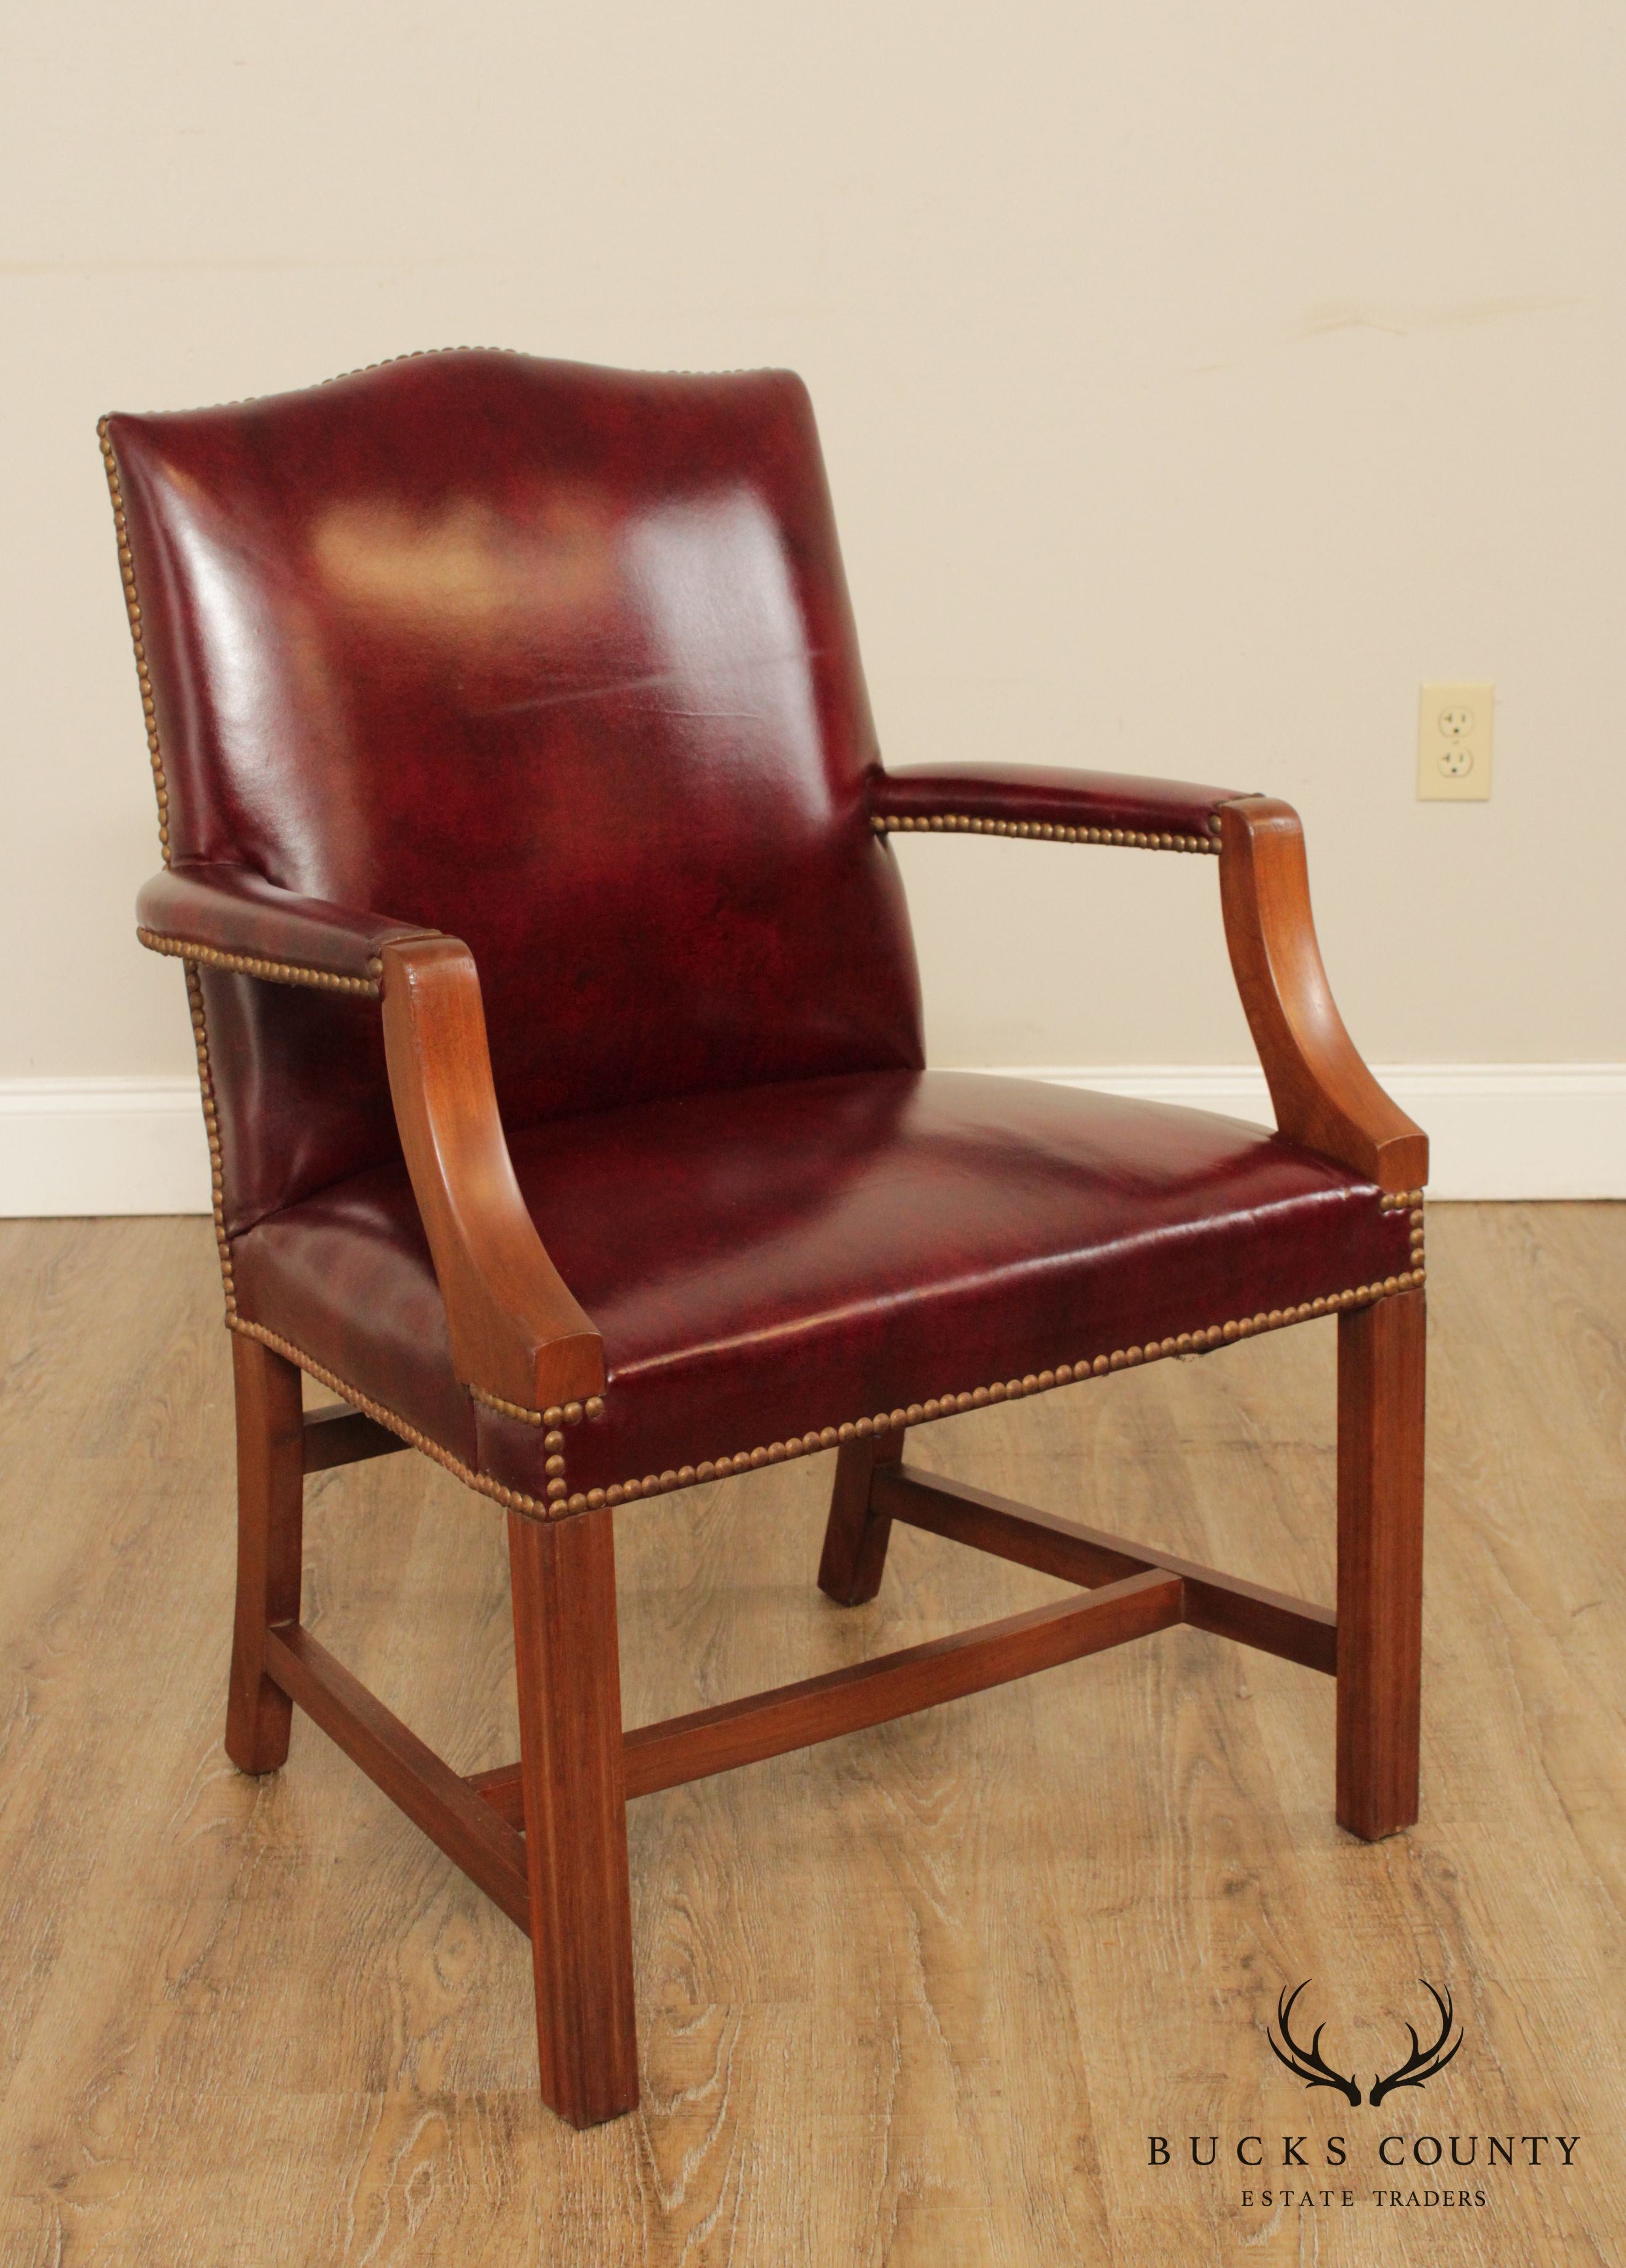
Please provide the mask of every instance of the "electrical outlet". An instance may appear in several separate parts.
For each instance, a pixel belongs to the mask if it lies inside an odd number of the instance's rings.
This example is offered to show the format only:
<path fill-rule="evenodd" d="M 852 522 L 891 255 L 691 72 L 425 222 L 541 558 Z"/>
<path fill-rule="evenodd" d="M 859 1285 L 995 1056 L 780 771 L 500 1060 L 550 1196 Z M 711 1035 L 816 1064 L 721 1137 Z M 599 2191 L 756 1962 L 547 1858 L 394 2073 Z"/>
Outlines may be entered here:
<path fill-rule="evenodd" d="M 1490 684 L 1424 684 L 1420 693 L 1416 793 L 1419 799 L 1485 800 L 1490 799 L 1494 689 Z"/>

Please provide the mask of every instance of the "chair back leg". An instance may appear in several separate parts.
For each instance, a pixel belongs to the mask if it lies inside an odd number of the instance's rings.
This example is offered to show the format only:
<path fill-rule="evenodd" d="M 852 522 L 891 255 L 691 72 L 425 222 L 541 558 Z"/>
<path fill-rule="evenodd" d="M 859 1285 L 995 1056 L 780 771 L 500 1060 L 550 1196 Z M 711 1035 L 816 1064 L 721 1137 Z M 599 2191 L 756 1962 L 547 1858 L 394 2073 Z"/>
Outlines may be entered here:
<path fill-rule="evenodd" d="M 903 1454 L 904 1431 L 901 1429 L 854 1440 L 841 1446 L 818 1579 L 819 1587 L 836 1603 L 849 1607 L 868 1602 L 877 1595 L 883 1575 L 892 1526 L 892 1515 L 878 1508 L 872 1500 L 872 1480 L 877 1467 L 898 1462 Z"/>
<path fill-rule="evenodd" d="M 304 1436 L 300 1372 L 295 1366 L 254 1338 L 232 1334 L 237 1436 L 239 1536 L 235 1620 L 225 1741 L 227 1754 L 239 1769 L 255 1775 L 271 1771 L 283 1764 L 289 1751 L 291 1702 L 265 1672 L 265 1642 L 268 1627 L 296 1622 L 299 1613 L 302 1562 Z"/>
<path fill-rule="evenodd" d="M 1413 1823 L 1417 1817 L 1422 1611 L 1425 1343 L 1425 1293 L 1416 1289 L 1341 1314 L 1338 1322 L 1336 1813 L 1340 1824 L 1364 1839 L 1375 1840 Z"/>
<path fill-rule="evenodd" d="M 607 1507 L 547 1523 L 514 1513 L 509 1518 L 524 1809 L 541 2095 L 552 2108 L 578 2128 L 597 2124 L 636 2107 L 638 2091 L 612 1513 Z"/>

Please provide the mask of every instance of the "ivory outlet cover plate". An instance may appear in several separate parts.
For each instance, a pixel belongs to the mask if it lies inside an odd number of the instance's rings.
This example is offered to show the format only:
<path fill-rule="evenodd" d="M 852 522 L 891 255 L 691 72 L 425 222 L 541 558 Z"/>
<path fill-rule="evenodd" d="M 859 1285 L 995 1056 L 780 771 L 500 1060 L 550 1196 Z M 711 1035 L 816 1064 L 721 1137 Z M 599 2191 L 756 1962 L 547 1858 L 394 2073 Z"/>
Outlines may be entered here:
<path fill-rule="evenodd" d="M 1489 684 L 1436 683 L 1421 687 L 1417 760 L 1417 798 L 1427 800 L 1488 800 L 1490 795 L 1494 687 Z"/>

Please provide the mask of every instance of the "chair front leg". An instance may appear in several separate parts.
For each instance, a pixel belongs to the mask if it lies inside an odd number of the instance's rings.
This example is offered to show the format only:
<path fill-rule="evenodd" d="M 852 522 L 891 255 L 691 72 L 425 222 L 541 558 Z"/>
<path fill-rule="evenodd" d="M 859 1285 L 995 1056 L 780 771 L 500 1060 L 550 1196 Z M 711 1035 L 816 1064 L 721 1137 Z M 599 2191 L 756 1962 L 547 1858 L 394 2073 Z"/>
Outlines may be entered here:
<path fill-rule="evenodd" d="M 578 2129 L 614 2117 L 636 2106 L 638 2085 L 612 1513 L 607 1508 L 545 1523 L 514 1513 L 509 1519 L 523 1793 L 541 2094 L 553 2109 Z"/>
<path fill-rule="evenodd" d="M 878 1512 L 872 1502 L 872 1480 L 876 1466 L 901 1460 L 905 1433 L 901 1430 L 852 1440 L 840 1448 L 818 1580 L 820 1588 L 836 1603 L 849 1607 L 870 1602 L 877 1595 L 884 1572 L 892 1524 L 890 1516 Z"/>
<path fill-rule="evenodd" d="M 228 1756 L 244 1772 L 261 1775 L 281 1767 L 289 1753 L 291 1701 L 264 1672 L 267 1627 L 298 1621 L 301 1601 L 304 1435 L 300 1373 L 298 1367 L 256 1340 L 232 1334 L 236 1410 L 239 1528 L 236 1606 L 225 1743 Z"/>
<path fill-rule="evenodd" d="M 1336 1815 L 1341 1825 L 1365 1839 L 1376 1840 L 1415 1822 L 1418 1813 L 1426 1295 L 1416 1289 L 1343 1314 L 1339 1318 Z"/>

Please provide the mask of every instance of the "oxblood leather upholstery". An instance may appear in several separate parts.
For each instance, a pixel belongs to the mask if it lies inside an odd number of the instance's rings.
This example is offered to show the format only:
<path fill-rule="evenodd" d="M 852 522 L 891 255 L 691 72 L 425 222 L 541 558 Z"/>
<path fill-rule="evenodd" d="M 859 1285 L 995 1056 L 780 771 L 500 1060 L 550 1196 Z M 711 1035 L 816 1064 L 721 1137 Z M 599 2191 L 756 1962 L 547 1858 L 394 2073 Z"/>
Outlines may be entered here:
<path fill-rule="evenodd" d="M 702 376 L 623 373 L 497 352 L 418 357 L 300 393 L 188 414 L 112 417 L 106 427 L 123 498 L 167 803 L 170 861 L 245 865 L 285 890 L 465 939 L 480 968 L 498 1097 L 507 1125 L 688 1091 L 923 1062 L 916 969 L 896 866 L 870 828 L 864 783 L 878 760 L 811 409 L 801 381 L 787 372 Z M 244 1220 L 394 1152 L 394 1126 L 371 1012 L 343 997 L 312 1001 L 214 970 L 202 980 L 221 1118 L 227 1217 Z"/>
<path fill-rule="evenodd" d="M 608 1381 L 602 1416 L 570 1429 L 563 1452 L 571 1493 L 668 1475 L 857 1420 L 1328 1297 L 1407 1269 L 1407 1216 L 1380 1210 L 1372 1184 L 1278 1137 L 1206 1113 L 975 1074 L 890 1072 L 782 1084 L 681 1098 L 536 1125 L 510 1138 L 517 1174 L 549 1254 L 604 1336 Z M 305 1200 L 236 1241 L 239 1304 L 323 1364 L 506 1486 L 540 1497 L 546 1456 L 539 1430 L 471 1403 L 455 1388 L 432 1268 L 403 1167 L 377 1168 Z"/>
<path fill-rule="evenodd" d="M 557 1439 L 472 1398 L 452 1374 L 443 1306 L 396 1137 L 372 990 L 390 940 L 441 931 L 467 939 L 479 965 L 499 1102 L 521 1186 L 552 1258 L 605 1338 L 604 1411 L 571 1428 L 564 1458 L 570 1497 L 648 1479 L 664 1486 L 787 1440 L 1380 1285 L 1407 1267 L 1407 1220 L 1356 1173 L 1276 1137 L 1214 1117 L 1009 1080 L 923 1075 L 916 967 L 894 860 L 876 823 L 956 815 L 1206 842 L 1225 790 L 1003 767 L 879 770 L 811 416 L 800 382 L 785 373 L 656 378 L 467 351 L 410 360 L 302 394 L 184 416 L 113 418 L 107 428 L 134 573 L 170 866 L 142 895 L 149 939 L 204 947 L 199 977 L 237 1320 L 264 1329 L 491 1485 L 541 1499 Z M 229 969 L 223 957 L 340 979 L 327 990 Z"/>
<path fill-rule="evenodd" d="M 256 959 L 286 970 L 336 978 L 348 985 L 375 986 L 379 976 L 379 958 L 386 943 L 433 932 L 282 889 L 254 871 L 240 865 L 200 863 L 167 868 L 143 885 L 137 900 L 138 934 L 158 950 L 171 945 L 202 946 L 210 952 Z"/>

